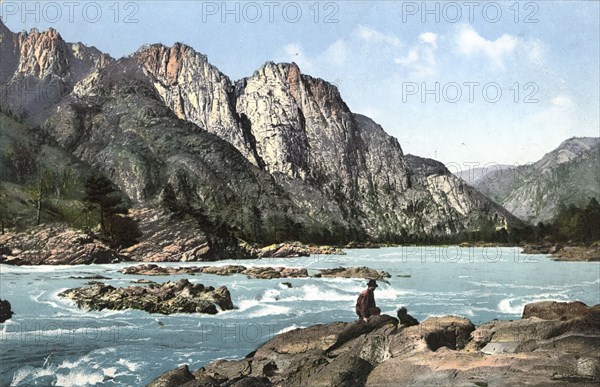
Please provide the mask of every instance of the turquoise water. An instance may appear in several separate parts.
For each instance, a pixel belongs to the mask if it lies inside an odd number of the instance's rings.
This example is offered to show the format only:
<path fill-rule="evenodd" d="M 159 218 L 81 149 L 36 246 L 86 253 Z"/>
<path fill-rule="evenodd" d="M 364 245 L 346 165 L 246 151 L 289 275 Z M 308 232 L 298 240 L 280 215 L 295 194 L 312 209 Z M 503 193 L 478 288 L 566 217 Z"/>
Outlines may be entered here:
<path fill-rule="evenodd" d="M 366 281 L 350 279 L 319 279 L 251 280 L 242 275 L 226 277 L 209 275 L 158 277 L 126 276 L 119 272 L 129 264 L 47 267 L 15 267 L 0 265 L 0 298 L 10 300 L 16 315 L 8 322 L 0 325 L 0 385 L 21 386 L 39 385 L 44 386 L 117 386 L 144 385 L 163 372 L 187 362 L 192 370 L 216 359 L 243 357 L 275 334 L 291 329 L 321 323 L 355 320 L 354 305 L 357 295 L 364 287 Z M 542 300 L 581 300 L 589 305 L 600 303 L 600 263 L 556 262 L 543 255 L 523 255 L 515 248 L 404 247 L 367 250 L 348 250 L 346 256 L 319 256 L 297 259 L 268 259 L 256 261 L 222 261 L 216 265 L 235 264 L 265 266 L 307 267 L 312 274 L 315 269 L 343 266 L 367 266 L 388 271 L 393 276 L 376 290 L 376 301 L 384 313 L 394 315 L 398 306 L 405 305 L 410 314 L 420 320 L 433 316 L 452 314 L 467 317 L 476 324 L 493 319 L 519 319 L 525 303 Z M 149 278 L 159 283 L 186 277 L 192 282 L 215 286 L 227 285 L 237 309 L 215 315 L 152 315 L 139 311 L 121 311 L 87 312 L 79 310 L 72 302 L 58 298 L 56 294 L 68 288 L 84 286 L 89 280 L 69 277 L 101 275 L 112 279 L 102 281 L 115 286 L 129 286 L 134 279 Z M 201 263 L 175 263 L 164 266 L 193 266 Z M 283 281 L 292 282 L 292 288 L 281 285 Z"/>

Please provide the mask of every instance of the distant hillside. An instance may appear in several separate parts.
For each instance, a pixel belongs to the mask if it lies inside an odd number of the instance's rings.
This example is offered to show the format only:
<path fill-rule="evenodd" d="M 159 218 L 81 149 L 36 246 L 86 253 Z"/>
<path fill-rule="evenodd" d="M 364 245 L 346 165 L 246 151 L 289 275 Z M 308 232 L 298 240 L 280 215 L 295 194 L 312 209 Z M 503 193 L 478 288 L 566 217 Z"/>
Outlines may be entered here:
<path fill-rule="evenodd" d="M 455 172 L 454 175 L 460 178 L 470 185 L 476 186 L 479 181 L 486 178 L 489 174 L 497 172 L 515 168 L 515 166 L 507 165 L 495 164 L 491 164 L 483 167 L 470 168 L 466 167 L 464 168 L 466 169 Z"/>
<path fill-rule="evenodd" d="M 562 143 L 558 148 L 547 154 L 540 160 L 533 164 L 492 171 L 474 181 L 474 186 L 483 193 L 503 206 L 508 210 L 521 219 L 535 224 L 541 221 L 546 222 L 557 216 L 559 205 L 573 205 L 584 207 L 592 197 L 600 199 L 600 138 L 571 138 Z"/>

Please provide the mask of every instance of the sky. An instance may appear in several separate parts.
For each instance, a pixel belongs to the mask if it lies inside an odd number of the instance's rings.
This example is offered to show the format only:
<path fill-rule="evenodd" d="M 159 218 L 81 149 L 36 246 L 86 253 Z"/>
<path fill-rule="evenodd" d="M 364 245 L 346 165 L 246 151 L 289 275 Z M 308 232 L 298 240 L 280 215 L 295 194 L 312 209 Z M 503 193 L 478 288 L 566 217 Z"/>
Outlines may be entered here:
<path fill-rule="evenodd" d="M 442 161 L 453 171 L 496 164 L 520 165 L 536 161 L 569 137 L 600 136 L 600 1 L 462 1 L 448 2 L 426 1 L 135 1 L 4 1 L 0 2 L 0 16 L 12 31 L 54 28 L 68 41 L 94 46 L 116 58 L 133 53 L 145 44 L 182 42 L 207 55 L 210 62 L 234 80 L 249 76 L 267 61 L 298 63 L 303 73 L 324 79 L 338 86 L 342 96 L 352 111 L 371 117 L 389 133 L 398 138 L 405 152 Z"/>

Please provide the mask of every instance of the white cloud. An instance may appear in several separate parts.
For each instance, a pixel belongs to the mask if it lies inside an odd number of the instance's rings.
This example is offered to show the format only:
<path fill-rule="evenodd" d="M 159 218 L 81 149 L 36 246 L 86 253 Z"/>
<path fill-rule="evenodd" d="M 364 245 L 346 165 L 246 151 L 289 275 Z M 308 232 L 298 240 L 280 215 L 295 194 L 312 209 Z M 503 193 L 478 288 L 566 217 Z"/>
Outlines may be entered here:
<path fill-rule="evenodd" d="M 462 25 L 456 36 L 456 41 L 458 48 L 458 52 L 467 56 L 478 55 L 483 55 L 490 59 L 493 64 L 499 67 L 504 67 L 504 57 L 512 53 L 518 45 L 518 39 L 511 35 L 505 34 L 493 41 L 486 39 L 480 35 L 470 25 Z"/>
<path fill-rule="evenodd" d="M 392 34 L 385 34 L 376 30 L 366 27 L 360 24 L 355 31 L 356 35 L 363 40 L 372 43 L 384 43 L 393 46 L 398 47 L 402 46 L 402 42 L 399 38 Z"/>
<path fill-rule="evenodd" d="M 344 40 L 339 39 L 328 47 L 324 53 L 323 58 L 325 61 L 335 65 L 340 66 L 344 65 L 348 59 L 349 54 L 349 50 L 348 46 Z"/>
<path fill-rule="evenodd" d="M 526 42 L 522 42 L 524 49 L 528 59 L 532 62 L 538 64 L 542 64 L 546 56 L 547 50 L 546 46 L 538 39 Z"/>
<path fill-rule="evenodd" d="M 529 40 L 509 34 L 504 34 L 495 40 L 490 40 L 483 37 L 469 25 L 461 25 L 454 34 L 454 38 L 457 53 L 469 57 L 481 56 L 489 60 L 494 67 L 504 69 L 506 60 L 510 58 L 522 58 L 534 65 L 543 67 L 546 56 L 547 48 L 539 39 Z"/>
<path fill-rule="evenodd" d="M 430 32 L 426 32 L 419 35 L 419 41 L 416 45 L 412 46 L 404 56 L 395 58 L 394 62 L 409 69 L 411 72 L 410 76 L 414 78 L 423 78 L 431 76 L 437 73 L 435 52 L 437 48 L 437 34 Z"/>
<path fill-rule="evenodd" d="M 433 48 L 437 48 L 437 34 L 436 34 L 432 32 L 426 32 L 419 35 L 419 40 L 424 43 L 428 43 L 432 45 Z"/>
<path fill-rule="evenodd" d="M 551 99 L 551 103 L 556 106 L 561 107 L 567 107 L 571 105 L 572 103 L 571 99 L 567 96 L 563 94 L 561 94 Z"/>

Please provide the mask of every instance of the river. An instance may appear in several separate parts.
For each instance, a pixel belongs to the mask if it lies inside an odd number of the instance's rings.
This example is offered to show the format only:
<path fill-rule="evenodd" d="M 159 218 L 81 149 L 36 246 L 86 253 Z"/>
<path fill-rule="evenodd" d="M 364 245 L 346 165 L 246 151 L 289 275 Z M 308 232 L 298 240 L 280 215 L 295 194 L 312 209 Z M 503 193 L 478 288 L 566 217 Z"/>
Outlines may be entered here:
<path fill-rule="evenodd" d="M 243 357 L 275 334 L 296 328 L 337 321 L 351 321 L 356 319 L 353 308 L 357 295 L 365 286 L 365 280 L 312 278 L 277 280 L 249 279 L 242 275 L 226 277 L 202 274 L 193 276 L 151 277 L 124 275 L 119 271 L 133 263 L 111 265 L 20 267 L 0 265 L 0 298 L 10 300 L 16 315 L 5 324 L 0 324 L 0 386 L 131 386 L 144 385 L 163 372 L 186 363 L 194 370 L 213 360 Z M 226 265 L 307 267 L 312 275 L 317 269 L 344 266 L 365 266 L 388 271 L 392 276 L 387 283 L 382 282 L 374 295 L 383 312 L 395 316 L 397 308 L 403 304 L 416 319 L 452 314 L 467 317 L 476 324 L 495 319 L 519 319 L 525 303 L 543 300 L 579 300 L 591 305 L 600 303 L 600 263 L 576 262 L 557 262 L 544 255 L 523 255 L 517 248 L 402 247 L 346 251 L 346 256 L 315 256 L 307 258 L 222 261 L 217 263 L 162 263 L 166 266 Z M 84 286 L 90 280 L 73 278 L 101 275 L 111 279 L 101 281 L 116 286 L 129 286 L 134 279 L 149 278 L 159 283 L 187 277 L 193 283 L 201 283 L 207 286 L 228 286 L 237 309 L 214 315 L 153 315 L 140 311 L 114 311 L 88 312 L 79 310 L 73 302 L 59 298 L 58 293 L 69 288 Z M 291 282 L 292 288 L 281 284 L 285 281 Z"/>

